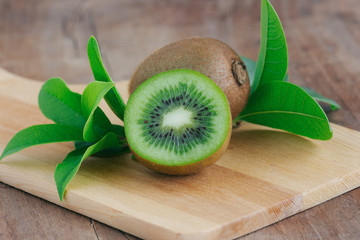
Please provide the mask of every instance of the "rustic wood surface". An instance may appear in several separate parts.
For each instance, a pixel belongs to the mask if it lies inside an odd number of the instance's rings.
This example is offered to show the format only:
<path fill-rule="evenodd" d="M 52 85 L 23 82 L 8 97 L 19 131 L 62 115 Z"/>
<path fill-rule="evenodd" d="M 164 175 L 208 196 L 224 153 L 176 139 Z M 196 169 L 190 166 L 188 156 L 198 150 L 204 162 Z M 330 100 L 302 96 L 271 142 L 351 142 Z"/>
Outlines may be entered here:
<path fill-rule="evenodd" d="M 260 43 L 259 1 L 248 0 L 244 1 L 88 1 L 31 1 L 0 0 L 0 66 L 11 72 L 30 78 L 45 80 L 53 76 L 60 76 L 70 83 L 85 83 L 92 80 L 91 73 L 86 56 L 86 46 L 88 38 L 92 33 L 99 40 L 107 67 L 115 81 L 129 78 L 137 64 L 154 50 L 172 41 L 193 36 L 205 36 L 217 38 L 226 42 L 241 54 L 256 59 Z M 273 4 L 281 19 L 287 36 L 290 59 L 289 64 L 290 81 L 300 85 L 305 85 L 339 102 L 343 108 L 339 111 L 328 114 L 330 121 L 360 131 L 360 108 L 359 104 L 360 74 L 360 29 L 360 2 L 356 0 L 318 0 L 288 1 L 272 0 Z M 71 236 L 75 239 L 137 239 L 132 236 L 67 210 L 8 186 L 0 182 L 0 239 L 29 239 L 33 238 L 66 239 Z M 241 239 L 358 239 L 360 228 L 360 188 L 268 227 L 247 235 Z"/>

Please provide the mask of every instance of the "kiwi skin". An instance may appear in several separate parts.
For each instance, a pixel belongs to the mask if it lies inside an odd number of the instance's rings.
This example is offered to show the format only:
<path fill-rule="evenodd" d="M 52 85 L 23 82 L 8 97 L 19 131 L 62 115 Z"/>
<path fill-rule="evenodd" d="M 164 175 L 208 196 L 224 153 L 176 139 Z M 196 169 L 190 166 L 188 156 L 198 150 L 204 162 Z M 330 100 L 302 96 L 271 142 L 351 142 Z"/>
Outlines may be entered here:
<path fill-rule="evenodd" d="M 218 40 L 209 38 L 192 38 L 178 41 L 170 44 L 156 51 L 144 60 L 137 68 L 131 78 L 129 86 L 130 95 L 142 82 L 159 73 L 175 69 L 191 69 L 199 72 L 207 76 L 217 84 L 225 94 L 229 102 L 231 114 L 233 118 L 237 117 L 246 105 L 250 91 L 250 86 L 248 74 L 244 63 L 235 51 L 231 49 L 228 45 Z"/>
<path fill-rule="evenodd" d="M 223 155 L 227 148 L 229 144 L 231 136 L 232 130 L 231 124 L 229 124 L 229 128 L 227 136 L 222 146 L 214 153 L 208 157 L 200 161 L 190 164 L 179 166 L 172 166 L 164 165 L 152 162 L 140 156 L 134 151 L 130 148 L 136 159 L 142 164 L 146 167 L 156 172 L 165 174 L 170 175 L 188 175 L 196 173 L 200 171 L 206 167 L 214 163 Z"/>

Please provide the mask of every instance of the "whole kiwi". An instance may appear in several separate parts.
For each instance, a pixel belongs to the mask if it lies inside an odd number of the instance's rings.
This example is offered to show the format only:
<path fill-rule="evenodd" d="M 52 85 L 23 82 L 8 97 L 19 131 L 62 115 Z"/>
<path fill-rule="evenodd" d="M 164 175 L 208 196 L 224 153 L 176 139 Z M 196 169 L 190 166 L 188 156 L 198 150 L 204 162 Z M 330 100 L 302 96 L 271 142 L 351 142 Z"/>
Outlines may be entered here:
<path fill-rule="evenodd" d="M 245 106 L 249 97 L 250 89 L 249 77 L 244 63 L 235 51 L 226 44 L 218 40 L 209 38 L 193 38 L 182 40 L 172 43 L 157 50 L 143 61 L 137 68 L 131 78 L 129 86 L 130 95 L 142 82 L 159 73 L 175 69 L 189 69 L 197 71 L 205 75 L 214 81 L 221 89 L 225 94 L 228 100 L 233 119 L 238 116 Z"/>

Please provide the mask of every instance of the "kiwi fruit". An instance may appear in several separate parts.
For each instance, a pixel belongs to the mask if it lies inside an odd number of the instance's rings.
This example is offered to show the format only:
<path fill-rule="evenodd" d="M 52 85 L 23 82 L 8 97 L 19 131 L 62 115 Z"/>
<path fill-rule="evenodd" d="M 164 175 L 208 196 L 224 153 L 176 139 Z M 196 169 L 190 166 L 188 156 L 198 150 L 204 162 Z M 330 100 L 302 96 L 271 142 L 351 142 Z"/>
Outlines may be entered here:
<path fill-rule="evenodd" d="M 248 74 L 244 63 L 235 51 L 226 44 L 218 40 L 209 38 L 192 38 L 178 41 L 170 44 L 156 51 L 144 60 L 136 69 L 131 78 L 129 86 L 130 95 L 142 82 L 159 73 L 175 69 L 191 69 L 199 72 L 205 75 L 214 81 L 222 90 L 225 94 L 228 100 L 233 118 L 237 117 L 246 105 L 250 91 L 250 86 Z"/>
<path fill-rule="evenodd" d="M 231 135 L 231 115 L 229 106 L 226 96 L 213 81 L 201 73 L 192 70 L 183 69 L 164 72 L 156 75 L 139 85 L 130 97 L 125 108 L 124 121 L 125 134 L 130 148 L 138 161 L 154 171 L 171 175 L 185 175 L 195 173 L 218 160 L 228 146 Z"/>

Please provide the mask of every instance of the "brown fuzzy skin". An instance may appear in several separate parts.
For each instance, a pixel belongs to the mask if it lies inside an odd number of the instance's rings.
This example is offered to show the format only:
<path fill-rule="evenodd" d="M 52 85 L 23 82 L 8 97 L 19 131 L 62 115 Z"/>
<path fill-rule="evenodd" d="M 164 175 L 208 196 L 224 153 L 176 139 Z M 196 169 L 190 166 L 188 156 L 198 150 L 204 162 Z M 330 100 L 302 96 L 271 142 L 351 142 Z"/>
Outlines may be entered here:
<path fill-rule="evenodd" d="M 208 157 L 200 161 L 191 164 L 180 166 L 171 166 L 163 165 L 152 162 L 145 159 L 140 156 L 130 148 L 134 155 L 137 160 L 146 167 L 155 171 L 156 172 L 171 175 L 188 175 L 193 174 L 216 162 L 224 153 L 226 150 L 229 144 L 231 136 L 232 131 L 231 128 L 231 124 L 230 124 L 228 133 L 226 138 L 223 144 L 215 153 Z"/>
<path fill-rule="evenodd" d="M 220 87 L 227 97 L 233 118 L 237 117 L 246 105 L 250 91 L 250 86 L 248 74 L 245 65 L 235 51 L 231 49 L 228 45 L 218 40 L 209 38 L 194 38 L 190 39 L 186 39 L 172 43 L 156 51 L 142 62 L 135 71 L 131 79 L 129 86 L 130 95 L 142 82 L 159 73 L 175 69 L 191 69 L 199 72 L 207 76 L 215 82 Z"/>

